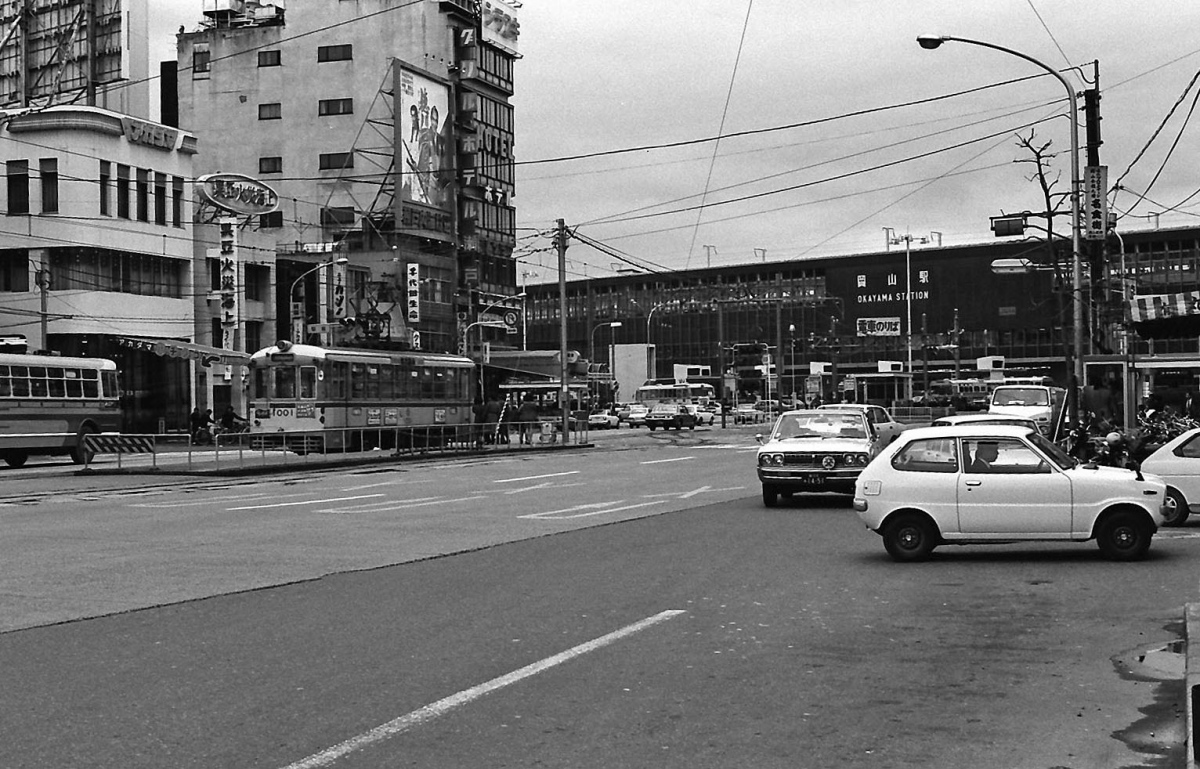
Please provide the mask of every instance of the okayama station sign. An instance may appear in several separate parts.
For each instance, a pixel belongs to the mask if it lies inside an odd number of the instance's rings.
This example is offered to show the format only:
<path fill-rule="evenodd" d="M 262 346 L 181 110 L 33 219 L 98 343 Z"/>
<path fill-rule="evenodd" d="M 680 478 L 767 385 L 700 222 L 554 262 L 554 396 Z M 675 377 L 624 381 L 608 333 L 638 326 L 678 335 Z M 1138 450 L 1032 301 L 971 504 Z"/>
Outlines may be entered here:
<path fill-rule="evenodd" d="M 204 201 L 235 215 L 250 216 L 272 213 L 278 209 L 279 201 L 277 193 L 269 186 L 248 176 L 232 173 L 214 173 L 198 177 L 199 193 Z"/>

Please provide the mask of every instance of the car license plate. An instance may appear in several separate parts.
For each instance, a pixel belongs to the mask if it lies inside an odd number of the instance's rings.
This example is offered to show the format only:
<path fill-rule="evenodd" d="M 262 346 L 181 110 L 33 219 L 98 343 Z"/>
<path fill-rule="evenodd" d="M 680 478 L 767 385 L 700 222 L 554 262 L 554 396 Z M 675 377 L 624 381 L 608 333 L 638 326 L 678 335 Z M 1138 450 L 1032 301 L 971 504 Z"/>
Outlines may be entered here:
<path fill-rule="evenodd" d="M 815 474 L 805 474 L 801 476 L 801 482 L 807 485 L 816 486 L 825 484 L 825 478 L 823 475 Z"/>

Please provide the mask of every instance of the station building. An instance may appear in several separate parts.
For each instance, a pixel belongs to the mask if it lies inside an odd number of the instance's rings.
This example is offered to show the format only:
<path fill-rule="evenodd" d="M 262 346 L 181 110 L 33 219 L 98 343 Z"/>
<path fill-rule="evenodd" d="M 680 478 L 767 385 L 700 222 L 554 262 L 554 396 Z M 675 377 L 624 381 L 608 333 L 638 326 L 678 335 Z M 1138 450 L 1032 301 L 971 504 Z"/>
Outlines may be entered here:
<path fill-rule="evenodd" d="M 928 381 L 1013 375 L 1046 376 L 1065 384 L 1073 350 L 1069 241 L 1048 250 L 1045 242 L 999 240 L 983 243 L 910 249 L 568 281 L 565 313 L 569 348 L 588 352 L 595 377 L 617 376 L 616 400 L 628 400 L 644 379 L 671 378 L 674 364 L 704 365 L 719 374 L 718 391 L 726 400 L 818 394 L 884 403 L 902 402 L 929 390 Z M 1153 391 L 1180 402 L 1186 389 L 1200 389 L 1200 292 L 1200 228 L 1152 229 L 1109 236 L 1104 257 L 1081 288 L 1085 299 L 1085 370 L 1092 401 L 1119 412 L 1127 400 L 1136 405 Z M 557 284 L 527 286 L 527 346 L 531 349 L 556 349 L 560 331 L 560 303 Z M 996 260 L 1028 262 L 1028 273 L 997 274 Z M 1127 398 L 1121 388 L 1128 368 L 1131 388 Z M 635 362 L 622 373 L 622 356 Z"/>

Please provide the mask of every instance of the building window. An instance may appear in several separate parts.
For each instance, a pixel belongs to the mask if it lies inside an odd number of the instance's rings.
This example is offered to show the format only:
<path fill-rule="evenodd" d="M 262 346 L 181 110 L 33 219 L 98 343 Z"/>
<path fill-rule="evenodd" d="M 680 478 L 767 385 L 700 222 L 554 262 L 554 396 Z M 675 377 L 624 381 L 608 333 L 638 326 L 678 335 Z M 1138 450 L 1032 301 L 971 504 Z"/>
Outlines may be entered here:
<path fill-rule="evenodd" d="M 355 221 L 355 209 L 348 206 L 346 207 L 327 207 L 321 209 L 321 221 L 322 227 L 328 230 L 340 230 L 349 228 L 353 226 Z"/>
<path fill-rule="evenodd" d="M 183 202 L 184 190 L 184 178 L 173 175 L 172 180 L 172 225 L 176 227 L 182 227 Z"/>
<path fill-rule="evenodd" d="M 262 120 L 281 119 L 282 115 L 281 110 L 281 103 L 265 103 L 258 106 L 258 119 Z"/>
<path fill-rule="evenodd" d="M 6 161 L 7 190 L 8 198 L 8 214 L 29 214 L 29 173 L 28 162 L 23 160 Z"/>
<path fill-rule="evenodd" d="M 117 182 L 116 186 L 117 200 L 117 217 L 126 219 L 130 219 L 130 183 L 131 179 L 130 174 L 131 169 L 128 165 L 117 164 Z"/>
<path fill-rule="evenodd" d="M 319 100 L 318 116 L 341 115 L 348 115 L 353 113 L 353 98 L 342 98 L 340 99 Z"/>
<path fill-rule="evenodd" d="M 260 157 L 259 162 L 259 174 L 282 173 L 282 157 L 275 156 L 269 157 Z"/>
<path fill-rule="evenodd" d="M 269 213 L 260 215 L 259 220 L 259 225 L 261 229 L 279 228 L 283 227 L 283 211 L 275 211 Z"/>
<path fill-rule="evenodd" d="M 101 160 L 99 170 L 99 209 L 102 216 L 111 216 L 110 192 L 111 182 L 111 162 Z"/>
<path fill-rule="evenodd" d="M 318 62 L 325 62 L 347 60 L 352 60 L 352 44 L 344 44 L 342 45 L 322 46 L 318 47 Z"/>
<path fill-rule="evenodd" d="M 44 158 L 39 160 L 40 189 L 41 195 L 41 214 L 57 213 L 59 209 L 59 179 L 57 159 L 53 158 Z"/>
<path fill-rule="evenodd" d="M 353 168 L 354 164 L 353 159 L 353 153 L 349 152 L 342 152 L 338 153 L 324 153 L 319 155 L 319 170 L 338 170 L 348 168 Z"/>
<path fill-rule="evenodd" d="M 154 172 L 154 220 L 156 224 L 162 225 L 166 225 L 167 221 L 167 189 L 166 174 Z"/>
<path fill-rule="evenodd" d="M 202 77 L 206 77 L 210 70 L 211 58 L 210 52 L 207 47 L 203 48 L 196 47 L 193 52 L 192 72 L 194 77 L 198 76 Z"/>
<path fill-rule="evenodd" d="M 136 172 L 136 209 L 137 221 L 149 222 L 150 171 L 146 169 L 138 168 Z"/>
<path fill-rule="evenodd" d="M 264 348 L 262 340 L 264 324 L 262 321 L 246 321 L 244 326 L 245 340 L 244 349 L 247 351 L 256 351 Z"/>
<path fill-rule="evenodd" d="M 258 52 L 258 67 L 270 67 L 281 66 L 281 54 L 280 50 L 264 50 Z"/>

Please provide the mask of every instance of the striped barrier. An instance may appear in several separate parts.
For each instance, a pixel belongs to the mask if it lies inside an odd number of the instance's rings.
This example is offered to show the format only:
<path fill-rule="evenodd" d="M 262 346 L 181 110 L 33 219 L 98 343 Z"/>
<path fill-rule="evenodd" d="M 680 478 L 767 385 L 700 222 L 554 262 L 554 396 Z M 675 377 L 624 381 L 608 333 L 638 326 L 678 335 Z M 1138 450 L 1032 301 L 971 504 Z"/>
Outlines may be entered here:
<path fill-rule="evenodd" d="M 90 434 L 83 437 L 84 450 L 94 453 L 114 453 L 118 454 L 139 453 L 155 453 L 155 442 L 153 436 L 115 435 L 102 435 Z"/>

